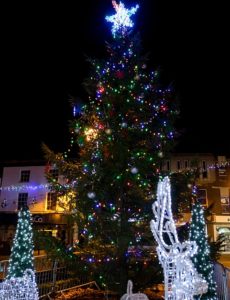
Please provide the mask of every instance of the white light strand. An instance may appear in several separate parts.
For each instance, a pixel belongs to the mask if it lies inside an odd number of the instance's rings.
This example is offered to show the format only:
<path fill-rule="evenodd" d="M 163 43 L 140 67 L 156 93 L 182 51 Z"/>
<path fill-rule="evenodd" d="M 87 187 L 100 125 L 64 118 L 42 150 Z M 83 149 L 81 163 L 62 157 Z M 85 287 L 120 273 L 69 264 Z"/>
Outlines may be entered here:
<path fill-rule="evenodd" d="M 0 300 L 12 299 L 13 300 L 38 300 L 39 298 L 37 285 L 35 280 L 35 276 L 34 272 L 30 269 L 26 269 L 23 276 L 21 277 L 13 277 L 9 279 L 4 280 L 0 285 Z"/>
<path fill-rule="evenodd" d="M 28 185 L 24 184 L 22 185 L 11 185 L 3 187 L 0 188 L 0 190 L 5 191 L 13 191 L 17 192 L 24 191 L 34 191 L 42 189 L 44 189 L 48 190 L 50 186 L 49 184 L 32 185 Z"/>
<path fill-rule="evenodd" d="M 113 6 L 116 12 L 116 14 L 112 16 L 106 16 L 105 20 L 106 19 L 109 22 L 113 23 L 112 30 L 113 37 L 114 36 L 116 36 L 116 33 L 120 31 L 123 35 L 126 31 L 127 27 L 132 28 L 134 24 L 130 18 L 133 14 L 134 15 L 139 7 L 139 5 L 135 5 L 137 6 L 130 8 L 132 9 L 126 9 L 123 3 L 121 1 L 119 4 L 115 1 L 112 1 Z"/>
<path fill-rule="evenodd" d="M 11 192 L 16 191 L 14 192 L 29 191 L 46 190 L 50 190 L 51 185 L 47 183 L 46 184 L 42 184 L 36 185 L 25 184 L 21 185 L 22 184 L 5 186 L 0 187 L 0 191 L 9 191 Z M 65 188 L 69 188 L 73 187 L 76 183 L 76 182 L 71 183 L 73 184 L 60 184 Z"/>
<path fill-rule="evenodd" d="M 230 167 L 230 161 L 228 160 L 226 161 L 218 163 L 220 162 L 218 162 L 211 164 L 208 165 L 207 168 L 212 169 L 217 169 L 226 168 Z"/>
<path fill-rule="evenodd" d="M 175 224 L 172 214 L 171 205 L 171 188 L 169 178 L 165 177 L 162 181 L 159 181 L 157 189 L 157 200 L 153 203 L 152 207 L 155 218 L 156 219 L 151 221 L 150 226 L 153 234 L 158 244 L 157 251 L 159 259 L 164 271 L 165 295 L 165 300 L 193 300 L 193 295 L 200 295 L 206 293 L 208 286 L 206 281 L 202 279 L 195 269 L 193 264 L 191 258 L 197 251 L 197 246 L 195 242 L 187 241 L 183 243 L 179 242 Z"/>

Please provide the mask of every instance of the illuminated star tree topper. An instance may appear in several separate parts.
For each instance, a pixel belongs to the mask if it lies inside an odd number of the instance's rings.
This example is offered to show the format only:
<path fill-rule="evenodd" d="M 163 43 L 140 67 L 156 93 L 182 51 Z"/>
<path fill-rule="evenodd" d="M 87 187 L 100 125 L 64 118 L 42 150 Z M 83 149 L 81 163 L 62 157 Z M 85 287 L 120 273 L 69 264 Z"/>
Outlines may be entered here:
<path fill-rule="evenodd" d="M 113 6 L 116 12 L 116 14 L 111 16 L 106 16 L 105 20 L 106 19 L 109 22 L 113 23 L 112 29 L 112 33 L 115 38 L 117 32 L 121 32 L 123 35 L 126 31 L 127 27 L 132 28 L 134 24 L 130 18 L 133 14 L 134 15 L 139 7 L 138 3 L 135 7 L 131 7 L 130 9 L 125 8 L 124 4 L 121 1 L 119 4 L 115 1 L 112 1 Z"/>

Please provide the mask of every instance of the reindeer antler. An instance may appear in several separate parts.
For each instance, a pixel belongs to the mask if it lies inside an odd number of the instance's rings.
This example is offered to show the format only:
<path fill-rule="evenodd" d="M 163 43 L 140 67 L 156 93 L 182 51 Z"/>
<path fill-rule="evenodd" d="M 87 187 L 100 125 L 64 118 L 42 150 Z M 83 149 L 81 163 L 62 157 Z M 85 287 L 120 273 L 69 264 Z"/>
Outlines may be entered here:
<path fill-rule="evenodd" d="M 171 205 L 171 192 L 170 181 L 168 177 L 166 177 L 161 181 L 159 181 L 157 188 L 157 199 L 152 206 L 153 212 L 155 216 L 155 220 L 152 220 L 150 225 L 154 236 L 158 243 L 165 248 L 169 250 L 171 245 L 179 242 L 175 225 L 172 214 Z M 165 239 L 166 235 L 169 238 L 170 244 Z"/>

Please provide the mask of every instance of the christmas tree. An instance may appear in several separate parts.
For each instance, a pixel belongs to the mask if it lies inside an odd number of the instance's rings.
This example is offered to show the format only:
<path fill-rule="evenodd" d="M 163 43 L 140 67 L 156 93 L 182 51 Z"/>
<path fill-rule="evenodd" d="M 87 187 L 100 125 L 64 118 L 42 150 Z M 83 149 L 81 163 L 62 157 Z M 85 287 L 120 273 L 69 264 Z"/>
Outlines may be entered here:
<path fill-rule="evenodd" d="M 31 215 L 29 209 L 24 207 L 19 210 L 18 215 L 18 219 L 16 231 L 14 238 L 9 261 L 9 265 L 7 275 L 7 279 L 18 277 L 22 277 L 25 270 L 28 269 L 34 270 L 33 257 L 33 233 L 31 223 Z"/>
<path fill-rule="evenodd" d="M 69 154 L 54 154 L 50 151 L 46 151 L 48 159 L 56 165 L 65 180 L 65 184 L 60 184 L 51 180 L 53 188 L 61 195 L 70 193 L 76 197 L 73 212 L 76 214 L 80 237 L 79 248 L 86 265 L 91 265 L 98 282 L 105 285 L 123 292 L 126 288 L 128 279 L 133 279 L 134 283 L 139 281 L 148 264 L 144 258 L 145 247 L 149 243 L 148 238 L 152 241 L 149 225 L 151 217 L 151 206 L 160 170 L 160 164 L 173 142 L 175 136 L 173 125 L 178 112 L 176 108 L 174 96 L 170 88 L 164 88 L 159 84 L 159 71 L 147 71 L 146 57 L 141 54 L 142 50 L 139 34 L 135 33 L 133 29 L 134 25 L 132 19 L 138 9 L 138 5 L 128 9 L 120 2 L 112 1 L 115 11 L 114 15 L 106 17 L 107 22 L 112 23 L 112 42 L 107 44 L 108 60 L 91 60 L 92 66 L 92 73 L 85 83 L 89 97 L 89 103 L 80 107 L 80 113 L 78 103 L 73 103 L 73 110 L 75 117 L 71 124 L 70 129 L 72 133 L 71 146 L 68 153 L 73 153 L 75 141 L 77 142 L 79 156 L 74 162 Z"/>
<path fill-rule="evenodd" d="M 201 204 L 196 200 L 192 207 L 192 216 L 189 235 L 191 241 L 196 241 L 198 248 L 197 254 L 195 254 L 192 260 L 196 269 L 199 274 L 201 274 L 208 284 L 208 290 L 206 294 L 202 295 L 201 299 L 198 297 L 194 299 L 211 300 L 217 300 L 216 284 L 213 278 L 213 265 L 210 258 L 210 247 L 208 241 L 206 232 L 206 228 L 204 214 L 204 210 Z"/>

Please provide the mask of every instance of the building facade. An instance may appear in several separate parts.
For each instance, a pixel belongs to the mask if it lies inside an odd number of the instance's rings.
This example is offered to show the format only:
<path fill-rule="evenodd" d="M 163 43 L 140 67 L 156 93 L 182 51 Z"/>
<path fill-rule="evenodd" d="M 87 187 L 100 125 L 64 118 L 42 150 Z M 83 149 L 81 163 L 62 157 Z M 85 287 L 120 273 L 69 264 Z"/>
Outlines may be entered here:
<path fill-rule="evenodd" d="M 46 177 L 47 167 L 44 162 L 16 162 L 14 163 L 5 163 L 2 167 L 1 178 L 0 201 L 0 245 L 7 245 L 7 243 L 11 243 L 13 238 L 17 221 L 17 213 L 20 208 L 24 206 L 27 206 L 32 214 L 32 217 L 34 228 L 41 231 L 45 231 L 51 235 L 59 238 L 67 244 L 71 243 L 70 238 L 70 232 L 68 216 L 68 211 L 60 202 L 57 198 L 57 195 L 51 190 Z M 52 174 L 56 180 L 61 180 L 58 174 L 58 170 L 54 167 L 50 166 L 48 172 Z"/>
<path fill-rule="evenodd" d="M 1 251 L 1 244 L 12 241 L 17 220 L 17 213 L 21 206 L 27 205 L 32 213 L 33 223 L 36 229 L 45 231 L 54 236 L 59 238 L 67 244 L 73 244 L 77 239 L 77 226 L 70 221 L 70 212 L 68 206 L 64 205 L 68 203 L 68 199 L 58 199 L 56 194 L 52 192 L 46 179 L 47 167 L 45 162 L 15 162 L 2 165 L 1 179 L 0 200 L 0 253 Z M 196 184 L 198 188 L 198 199 L 205 208 L 211 208 L 211 213 L 207 227 L 207 231 L 212 240 L 216 241 L 221 233 L 225 236 L 225 244 L 223 250 L 223 254 L 230 254 L 230 161 L 224 156 L 220 156 L 216 157 L 210 153 L 198 154 L 190 153 L 183 154 L 173 154 L 162 166 L 162 170 L 166 171 L 170 173 L 181 172 L 188 170 L 196 170 L 198 175 L 196 179 Z M 49 166 L 49 171 L 60 183 L 64 184 L 63 180 L 58 174 L 58 170 L 53 166 Z M 184 221 L 189 221 L 190 217 L 190 213 L 184 213 Z"/>
<path fill-rule="evenodd" d="M 182 172 L 188 170 L 196 170 L 197 174 L 196 180 L 197 192 L 197 197 L 205 209 L 209 209 L 212 214 L 208 217 L 207 232 L 212 241 L 216 241 L 219 235 L 221 234 L 225 236 L 225 241 L 222 254 L 230 254 L 230 160 L 223 156 L 219 156 L 215 157 L 214 155 L 207 153 L 201 154 L 178 154 L 173 155 L 170 159 L 166 160 L 163 167 L 166 170 L 170 172 Z M 190 214 L 185 214 L 185 220 L 189 222 Z"/>

